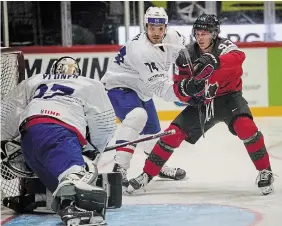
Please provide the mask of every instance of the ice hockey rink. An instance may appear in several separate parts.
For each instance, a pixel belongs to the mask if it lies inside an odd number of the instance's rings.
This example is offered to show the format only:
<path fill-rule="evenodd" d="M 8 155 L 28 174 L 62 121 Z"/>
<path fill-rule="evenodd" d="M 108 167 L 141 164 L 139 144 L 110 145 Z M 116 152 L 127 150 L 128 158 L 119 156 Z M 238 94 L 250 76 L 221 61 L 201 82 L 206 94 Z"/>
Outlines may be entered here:
<path fill-rule="evenodd" d="M 206 138 L 202 139 L 195 145 L 184 143 L 176 150 L 167 165 L 180 167 L 186 170 L 187 178 L 182 181 L 176 181 L 164 180 L 156 177 L 149 185 L 147 190 L 131 195 L 124 196 L 122 208 L 115 210 L 109 210 L 107 214 L 107 221 L 110 226 L 182 226 L 186 225 L 193 226 L 282 226 L 282 117 L 277 117 L 255 118 L 260 129 L 264 134 L 274 173 L 278 175 L 275 179 L 275 192 L 267 197 L 261 194 L 255 183 L 257 173 L 242 143 L 239 139 L 229 133 L 225 124 L 219 124 L 206 133 Z M 19 225 L 24 226 L 33 225 L 55 226 L 62 225 L 59 217 L 52 215 L 33 215 L 11 216 L 2 211 L 2 225 L 11 226 Z M 141 145 L 136 151 L 129 173 L 130 178 L 136 176 L 141 173 L 145 158 Z M 101 172 L 105 172 L 111 170 L 113 166 L 113 152 L 104 153 L 99 165 Z M 169 122 L 162 122 L 163 130 L 168 126 Z"/>

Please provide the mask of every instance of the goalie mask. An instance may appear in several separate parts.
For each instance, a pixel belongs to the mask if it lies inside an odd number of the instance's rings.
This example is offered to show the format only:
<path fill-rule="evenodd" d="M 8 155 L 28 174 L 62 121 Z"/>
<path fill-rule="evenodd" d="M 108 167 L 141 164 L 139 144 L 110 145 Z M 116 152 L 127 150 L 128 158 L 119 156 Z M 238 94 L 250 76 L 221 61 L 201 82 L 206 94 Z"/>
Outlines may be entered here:
<path fill-rule="evenodd" d="M 74 58 L 67 56 L 63 57 L 62 57 L 53 63 L 53 64 L 50 71 L 51 74 L 57 74 L 74 75 L 79 76 L 81 73 L 81 71 L 77 62 Z"/>

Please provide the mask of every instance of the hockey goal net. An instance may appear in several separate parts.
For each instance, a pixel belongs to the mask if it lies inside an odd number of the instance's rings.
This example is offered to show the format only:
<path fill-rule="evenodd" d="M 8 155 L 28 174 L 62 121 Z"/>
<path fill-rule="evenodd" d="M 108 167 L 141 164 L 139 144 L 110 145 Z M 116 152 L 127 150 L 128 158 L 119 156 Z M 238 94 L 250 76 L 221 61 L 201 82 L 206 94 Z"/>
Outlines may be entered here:
<path fill-rule="evenodd" d="M 1 102 L 6 95 L 18 85 L 18 83 L 25 79 L 25 75 L 24 58 L 22 52 L 13 50 L 10 48 L 1 48 L 1 79 Z M 6 197 L 11 197 L 15 196 L 20 195 L 20 178 L 11 171 L 2 161 L 5 157 L 5 150 L 3 150 L 4 146 L 2 145 L 4 144 L 1 140 L 1 201 Z M 1 103 L 1 122 L 9 112 L 13 111 L 13 106 L 8 104 L 2 105 Z"/>

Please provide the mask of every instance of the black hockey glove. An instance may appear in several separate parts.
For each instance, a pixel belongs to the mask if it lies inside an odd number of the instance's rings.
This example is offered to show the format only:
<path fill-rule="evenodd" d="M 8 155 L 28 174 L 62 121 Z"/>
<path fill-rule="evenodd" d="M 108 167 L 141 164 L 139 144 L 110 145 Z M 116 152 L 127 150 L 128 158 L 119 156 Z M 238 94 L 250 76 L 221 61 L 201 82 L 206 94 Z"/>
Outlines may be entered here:
<path fill-rule="evenodd" d="M 24 195 L 9 197 L 5 197 L 3 200 L 3 205 L 8 208 L 14 210 L 16 213 L 20 214 L 21 213 L 32 213 L 34 209 L 38 208 L 39 202 L 35 202 L 35 194 L 26 194 Z"/>
<path fill-rule="evenodd" d="M 179 75 L 183 75 L 187 76 L 184 78 L 190 78 L 192 76 L 192 72 L 193 68 L 189 68 L 191 67 L 189 66 L 193 67 L 191 64 L 190 66 L 188 62 L 183 51 L 180 51 L 179 54 L 178 58 L 176 59 L 176 63 L 175 63 L 176 65 L 179 69 Z"/>
<path fill-rule="evenodd" d="M 196 106 L 204 104 L 205 100 L 204 94 L 203 96 L 197 97 L 193 96 L 187 103 L 191 106 Z"/>
<path fill-rule="evenodd" d="M 193 79 L 184 79 L 178 83 L 178 87 L 179 93 L 183 96 L 197 97 L 201 97 L 204 96 L 205 90 L 205 81 L 197 82 Z"/>
<path fill-rule="evenodd" d="M 206 53 L 204 54 L 194 62 L 194 79 L 198 81 L 202 81 L 208 79 L 216 69 L 218 69 L 220 65 L 220 61 L 218 57 L 214 55 L 209 53 Z"/>

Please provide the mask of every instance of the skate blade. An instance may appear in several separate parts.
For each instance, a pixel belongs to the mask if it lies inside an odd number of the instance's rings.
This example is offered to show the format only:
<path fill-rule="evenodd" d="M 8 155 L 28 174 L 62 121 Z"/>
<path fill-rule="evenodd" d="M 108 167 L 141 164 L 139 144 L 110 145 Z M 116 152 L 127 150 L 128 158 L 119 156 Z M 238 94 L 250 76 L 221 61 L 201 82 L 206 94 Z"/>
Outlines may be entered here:
<path fill-rule="evenodd" d="M 81 219 L 77 218 L 74 218 L 69 220 L 68 219 L 67 226 L 106 226 L 108 225 L 104 220 L 99 222 L 93 222 L 86 224 L 81 223 L 80 225 Z"/>
<path fill-rule="evenodd" d="M 123 194 L 127 193 L 128 187 L 122 186 L 122 192 Z"/>
<path fill-rule="evenodd" d="M 260 188 L 263 195 L 267 195 L 271 193 L 273 193 L 274 190 L 273 185 L 269 185 L 271 186 L 261 187 Z"/>
<path fill-rule="evenodd" d="M 142 194 L 146 193 L 146 188 L 144 187 L 142 187 L 138 189 L 133 188 L 130 184 L 129 186 L 124 194 L 127 195 Z"/>
<path fill-rule="evenodd" d="M 67 221 L 67 226 L 78 226 L 80 223 L 80 219 L 78 218 L 74 218 Z"/>
<path fill-rule="evenodd" d="M 139 190 L 138 188 L 138 190 L 134 189 L 130 184 L 128 187 L 129 188 L 127 188 L 125 193 L 130 195 Z"/>

